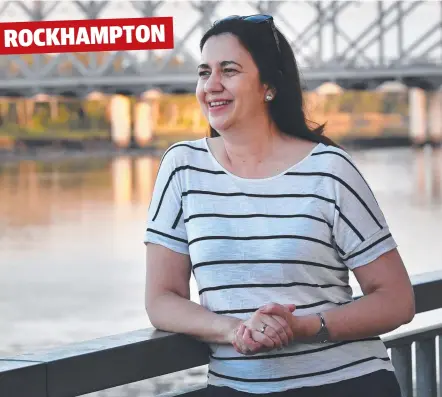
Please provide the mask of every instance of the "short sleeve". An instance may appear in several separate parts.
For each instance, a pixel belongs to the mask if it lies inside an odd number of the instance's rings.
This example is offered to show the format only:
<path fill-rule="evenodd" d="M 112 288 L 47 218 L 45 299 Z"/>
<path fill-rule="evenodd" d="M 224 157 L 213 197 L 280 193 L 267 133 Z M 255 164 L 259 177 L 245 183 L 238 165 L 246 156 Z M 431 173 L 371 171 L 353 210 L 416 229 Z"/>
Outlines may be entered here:
<path fill-rule="evenodd" d="M 180 169 L 177 165 L 176 156 L 178 149 L 171 146 L 165 153 L 161 159 L 153 190 L 150 204 L 148 210 L 146 228 L 144 238 L 144 244 L 153 243 L 162 245 L 176 252 L 189 255 L 187 233 L 183 217 L 182 202 L 182 192 L 180 180 Z"/>
<path fill-rule="evenodd" d="M 383 254 L 397 247 L 396 243 L 391 233 L 385 217 L 369 185 L 349 155 L 345 154 L 336 159 L 336 164 L 333 168 L 334 199 L 335 203 L 333 225 L 333 235 L 337 250 L 343 262 L 352 270 L 373 261 Z"/>

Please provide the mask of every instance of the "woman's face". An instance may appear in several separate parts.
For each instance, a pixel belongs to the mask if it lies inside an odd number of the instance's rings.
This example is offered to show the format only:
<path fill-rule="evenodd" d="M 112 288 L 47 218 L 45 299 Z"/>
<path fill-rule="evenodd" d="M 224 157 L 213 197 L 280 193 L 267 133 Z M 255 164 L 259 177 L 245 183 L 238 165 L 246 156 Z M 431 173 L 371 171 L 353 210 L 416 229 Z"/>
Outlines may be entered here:
<path fill-rule="evenodd" d="M 261 84 L 258 70 L 251 56 L 234 35 L 230 34 L 223 34 L 217 36 L 213 36 L 206 41 L 201 56 L 201 64 L 198 68 L 199 77 L 196 92 L 197 98 L 202 110 L 212 127 L 219 131 L 226 131 L 247 124 L 261 112 L 266 112 L 266 106 L 264 100 L 266 92 L 265 86 Z"/>

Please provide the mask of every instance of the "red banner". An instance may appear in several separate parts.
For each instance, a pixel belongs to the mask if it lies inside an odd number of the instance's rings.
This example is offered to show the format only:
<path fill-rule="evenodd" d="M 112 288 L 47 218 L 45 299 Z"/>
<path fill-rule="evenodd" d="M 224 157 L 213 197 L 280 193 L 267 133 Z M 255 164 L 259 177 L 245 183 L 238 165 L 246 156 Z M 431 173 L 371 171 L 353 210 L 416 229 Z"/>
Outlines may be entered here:
<path fill-rule="evenodd" d="M 0 55 L 19 54 L 82 52 L 117 51 L 136 50 L 172 49 L 174 46 L 173 23 L 173 17 L 153 17 L 145 18 L 107 19 L 49 21 L 0 23 Z"/>

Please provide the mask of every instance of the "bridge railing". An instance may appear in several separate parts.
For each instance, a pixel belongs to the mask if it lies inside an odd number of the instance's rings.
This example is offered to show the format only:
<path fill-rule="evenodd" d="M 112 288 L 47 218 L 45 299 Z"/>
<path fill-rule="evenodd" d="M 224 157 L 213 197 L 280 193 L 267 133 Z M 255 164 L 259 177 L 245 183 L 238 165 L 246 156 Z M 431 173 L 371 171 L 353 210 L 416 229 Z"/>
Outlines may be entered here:
<path fill-rule="evenodd" d="M 74 397 L 205 365 L 208 361 L 208 349 L 206 345 L 184 335 L 168 333 L 149 328 L 64 346 L 43 352 L 38 352 L 0 359 L 0 396 L 11 397 Z M 437 367 L 438 360 L 442 364 L 442 318 L 440 323 L 413 331 L 398 333 L 383 337 L 390 354 L 405 397 L 413 397 L 413 390 L 417 390 L 417 397 L 437 397 L 437 378 L 442 379 L 441 366 Z M 412 277 L 416 300 L 416 312 L 421 313 L 442 308 L 442 271 L 432 273 L 428 273 Z M 198 389 L 182 394 L 186 396 L 202 396 L 204 392 L 204 384 Z"/>

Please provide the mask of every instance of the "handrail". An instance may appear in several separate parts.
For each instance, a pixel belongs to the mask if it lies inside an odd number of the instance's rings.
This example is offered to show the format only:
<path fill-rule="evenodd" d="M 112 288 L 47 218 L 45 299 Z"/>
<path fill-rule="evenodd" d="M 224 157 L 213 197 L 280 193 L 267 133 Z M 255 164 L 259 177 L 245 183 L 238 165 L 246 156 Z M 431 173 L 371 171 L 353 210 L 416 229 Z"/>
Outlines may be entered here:
<path fill-rule="evenodd" d="M 411 345 L 414 342 L 421 340 L 433 339 L 442 334 L 442 322 L 438 322 L 438 323 L 427 326 L 405 331 L 382 337 L 382 339 L 385 344 L 387 348 L 398 348 Z"/>
<path fill-rule="evenodd" d="M 8 358 L 0 359 L 0 396 L 15 397 L 31 396 L 36 397 L 73 397 L 167 374 L 208 364 L 208 346 L 188 336 L 160 331 L 153 328 L 148 328 L 59 347 L 48 351 L 30 353 Z M 442 271 L 411 276 L 416 299 L 416 312 L 420 313 L 442 308 Z M 387 347 L 397 347 L 409 344 L 416 339 L 419 330 L 402 334 L 384 337 Z M 441 329 L 436 326 L 421 330 L 428 337 L 441 334 Z"/>
<path fill-rule="evenodd" d="M 170 333 L 148 328 L 59 347 L 48 351 L 25 354 L 10 358 L 0 359 L 0 396 L 15 397 L 31 396 L 36 397 L 60 397 L 77 396 L 171 373 L 203 365 L 208 363 L 208 346 L 184 335 Z"/>

